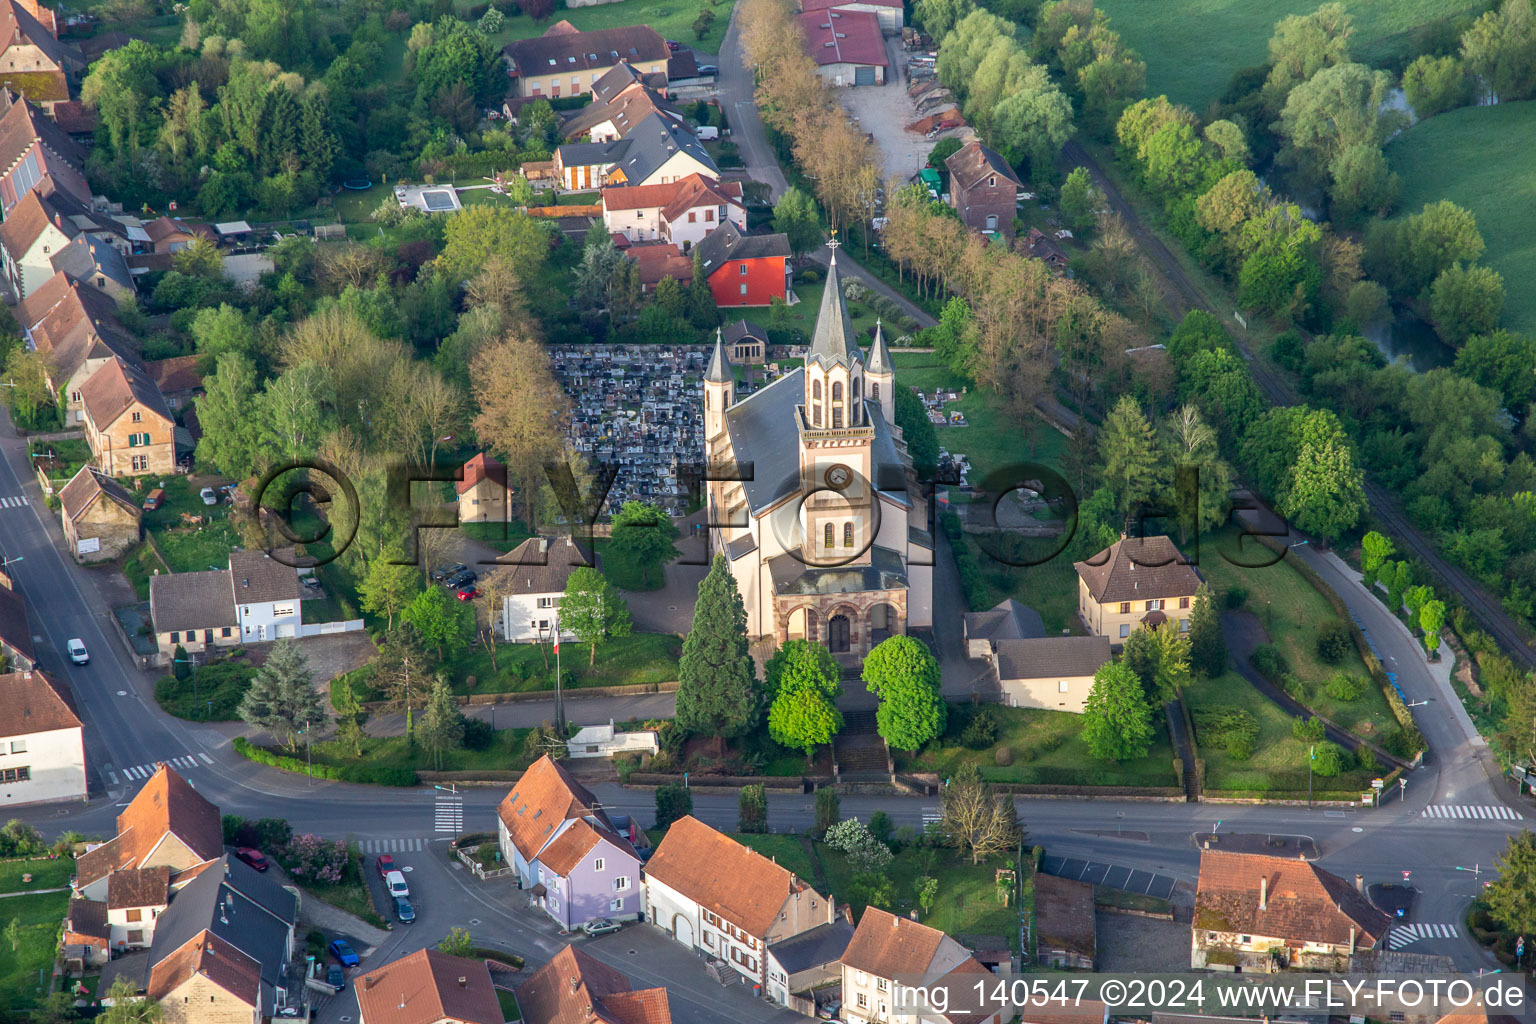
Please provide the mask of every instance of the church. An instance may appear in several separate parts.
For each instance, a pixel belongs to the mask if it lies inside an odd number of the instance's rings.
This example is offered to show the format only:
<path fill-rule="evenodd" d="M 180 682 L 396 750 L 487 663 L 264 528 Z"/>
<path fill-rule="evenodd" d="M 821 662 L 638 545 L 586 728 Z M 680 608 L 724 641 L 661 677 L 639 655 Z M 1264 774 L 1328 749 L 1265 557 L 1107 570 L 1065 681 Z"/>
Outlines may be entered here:
<path fill-rule="evenodd" d="M 806 364 L 737 402 L 734 373 L 719 332 L 704 383 L 705 456 L 711 468 L 707 491 L 712 553 L 725 554 L 744 601 L 749 636 L 776 646 L 794 638 L 821 641 L 845 662 L 860 658 L 885 637 L 932 626 L 933 543 L 926 499 L 918 487 L 900 431 L 894 424 L 894 364 L 879 324 L 867 358 L 857 341 L 843 294 L 835 244 Z"/>

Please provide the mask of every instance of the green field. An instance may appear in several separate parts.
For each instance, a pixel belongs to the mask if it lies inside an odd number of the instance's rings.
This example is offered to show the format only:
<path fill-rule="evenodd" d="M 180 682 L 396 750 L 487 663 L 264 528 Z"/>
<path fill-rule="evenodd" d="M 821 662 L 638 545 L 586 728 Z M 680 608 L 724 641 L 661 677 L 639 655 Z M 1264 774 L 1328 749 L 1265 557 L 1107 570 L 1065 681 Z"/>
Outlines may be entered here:
<path fill-rule="evenodd" d="M 1531 140 L 1536 136 L 1536 100 L 1455 110 L 1426 120 L 1392 142 L 1385 150 L 1392 167 L 1403 179 L 1398 207 L 1404 214 L 1418 211 L 1427 203 L 1447 198 L 1472 212 L 1487 246 L 1483 261 L 1503 275 L 1506 289 L 1504 325 L 1525 332 L 1536 330 L 1536 291 L 1530 284 L 1536 277 L 1536 161 L 1532 160 Z"/>
<path fill-rule="evenodd" d="M 1202 114 L 1209 102 L 1218 99 L 1236 69 L 1267 63 L 1267 44 L 1277 20 L 1290 15 L 1312 13 L 1319 5 L 1319 0 L 1098 0 L 1096 7 L 1110 16 L 1110 23 L 1147 63 L 1147 95 L 1164 94 Z M 1371 63 L 1392 52 L 1401 41 L 1394 38 L 1427 22 L 1475 6 L 1458 0 L 1373 0 L 1345 5 L 1354 20 L 1353 56 Z"/>
<path fill-rule="evenodd" d="M 524 15 L 508 16 L 501 32 L 492 37 L 499 47 L 509 42 L 543 35 L 558 19 L 564 19 L 579 30 L 586 31 L 646 24 L 667 39 L 678 41 L 707 53 L 718 53 L 731 13 L 731 4 L 720 0 L 664 0 L 660 3 L 641 0 L 623 0 L 619 2 L 573 9 L 560 8 L 548 19 L 538 22 Z M 701 10 L 713 10 L 716 19 L 702 40 L 696 38 L 691 26 Z M 471 5 L 468 0 L 460 0 L 457 5 L 462 17 Z"/>

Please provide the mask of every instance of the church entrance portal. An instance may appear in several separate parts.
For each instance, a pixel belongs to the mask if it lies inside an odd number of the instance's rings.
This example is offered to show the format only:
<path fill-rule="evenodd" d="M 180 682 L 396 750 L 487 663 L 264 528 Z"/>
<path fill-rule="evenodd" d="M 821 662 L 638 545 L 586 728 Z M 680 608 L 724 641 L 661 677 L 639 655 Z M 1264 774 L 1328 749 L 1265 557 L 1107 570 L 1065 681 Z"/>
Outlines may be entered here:
<path fill-rule="evenodd" d="M 832 617 L 828 622 L 828 647 L 834 654 L 848 652 L 850 648 L 850 622 L 846 615 L 839 614 Z"/>

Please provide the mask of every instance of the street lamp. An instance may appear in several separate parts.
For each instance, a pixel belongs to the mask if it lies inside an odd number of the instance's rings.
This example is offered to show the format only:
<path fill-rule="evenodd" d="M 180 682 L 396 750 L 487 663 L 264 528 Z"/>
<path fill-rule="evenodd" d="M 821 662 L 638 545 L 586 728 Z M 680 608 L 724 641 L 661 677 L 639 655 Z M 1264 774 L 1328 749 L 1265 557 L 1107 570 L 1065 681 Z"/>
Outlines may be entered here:
<path fill-rule="evenodd" d="M 194 706 L 198 702 L 199 698 L 196 680 L 195 659 L 189 651 L 187 658 L 177 658 L 173 657 L 173 663 L 183 663 L 191 665 L 191 677 L 194 690 Z M 211 717 L 211 700 L 208 701 L 209 709 L 209 717 Z"/>
<path fill-rule="evenodd" d="M 1307 806 L 1310 808 L 1312 804 L 1313 778 L 1313 764 L 1315 760 L 1315 744 L 1309 747 L 1309 764 L 1308 802 Z"/>

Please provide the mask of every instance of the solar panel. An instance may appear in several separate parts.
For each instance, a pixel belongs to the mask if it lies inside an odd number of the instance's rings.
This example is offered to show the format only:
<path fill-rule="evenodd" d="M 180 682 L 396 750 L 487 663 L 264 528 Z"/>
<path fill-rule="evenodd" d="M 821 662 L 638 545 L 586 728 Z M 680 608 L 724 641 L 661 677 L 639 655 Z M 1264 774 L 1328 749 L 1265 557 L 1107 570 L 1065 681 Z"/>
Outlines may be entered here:
<path fill-rule="evenodd" d="M 454 199 L 451 193 L 441 190 L 422 192 L 422 198 L 428 210 L 432 212 L 452 211 L 455 207 Z"/>

